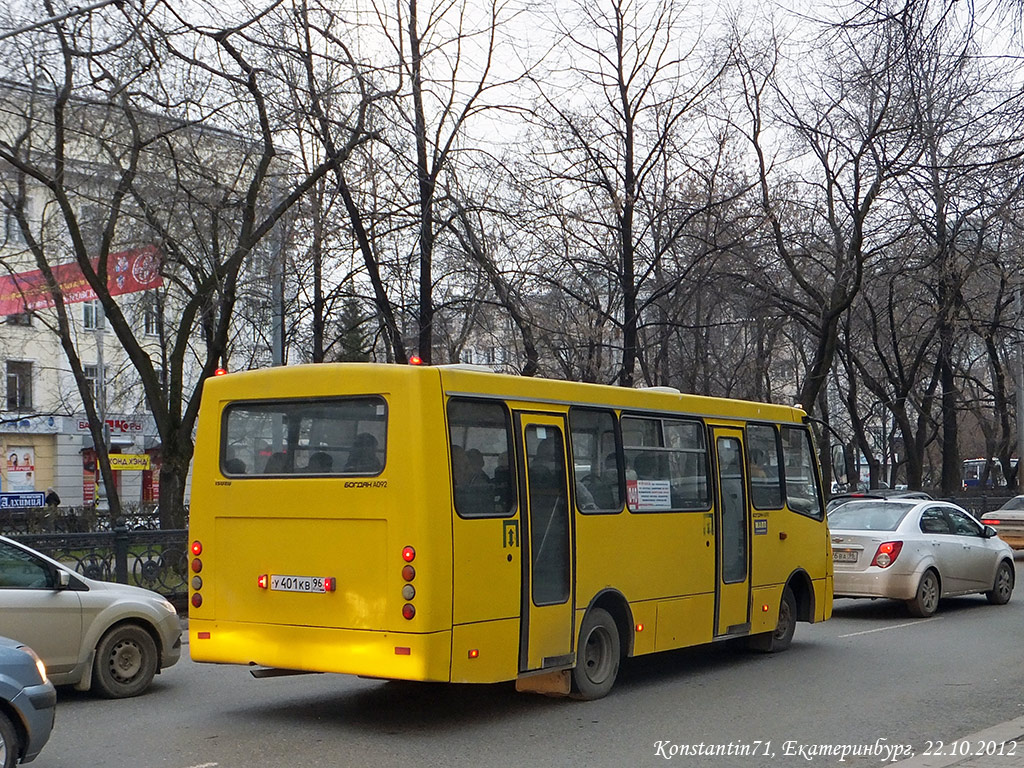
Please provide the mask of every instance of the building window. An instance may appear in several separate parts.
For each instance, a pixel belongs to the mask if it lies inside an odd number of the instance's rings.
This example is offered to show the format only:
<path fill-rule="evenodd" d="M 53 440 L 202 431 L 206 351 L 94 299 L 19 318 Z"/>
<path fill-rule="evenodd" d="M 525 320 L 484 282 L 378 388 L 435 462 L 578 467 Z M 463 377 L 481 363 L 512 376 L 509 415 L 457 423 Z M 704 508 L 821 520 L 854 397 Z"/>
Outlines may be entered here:
<path fill-rule="evenodd" d="M 4 219 L 6 244 L 14 246 L 21 246 L 26 244 L 26 239 L 22 230 L 13 211 L 7 209 Z"/>
<path fill-rule="evenodd" d="M 164 369 L 160 366 L 154 366 L 154 370 L 162 393 L 166 393 L 166 378 Z M 152 412 L 150 401 L 145 392 L 143 390 L 142 401 L 142 407 L 146 413 Z"/>
<path fill-rule="evenodd" d="M 14 411 L 27 411 L 32 409 L 32 363 L 20 361 L 7 361 L 7 410 Z"/>
<path fill-rule="evenodd" d="M 32 313 L 28 312 L 23 313 L 19 313 L 6 316 L 6 323 L 10 325 L 27 326 L 32 326 Z"/>
<path fill-rule="evenodd" d="M 85 330 L 98 330 L 104 328 L 104 315 L 102 307 L 98 299 L 94 299 L 83 303 L 83 326 Z"/>
<path fill-rule="evenodd" d="M 143 303 L 143 328 L 145 336 L 158 336 L 160 325 L 160 308 L 155 296 L 147 295 Z"/>
<path fill-rule="evenodd" d="M 92 399 L 94 403 L 98 401 L 100 383 L 99 376 L 99 365 L 84 365 L 83 370 L 84 376 Z"/>

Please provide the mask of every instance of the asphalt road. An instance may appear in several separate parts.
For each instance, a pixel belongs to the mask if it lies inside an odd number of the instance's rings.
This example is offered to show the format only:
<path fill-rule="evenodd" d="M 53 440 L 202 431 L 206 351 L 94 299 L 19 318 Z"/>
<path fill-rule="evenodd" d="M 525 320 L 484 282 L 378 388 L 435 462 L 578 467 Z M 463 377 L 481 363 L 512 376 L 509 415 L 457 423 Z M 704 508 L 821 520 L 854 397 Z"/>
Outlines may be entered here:
<path fill-rule="evenodd" d="M 832 620 L 820 625 L 799 625 L 792 649 L 774 656 L 756 655 L 728 643 L 627 661 L 610 697 L 587 703 L 516 693 L 511 685 L 455 686 L 381 682 L 322 674 L 255 681 L 244 668 L 197 665 L 186 658 L 157 679 L 148 694 L 135 700 L 106 701 L 68 690 L 60 691 L 56 731 L 32 768 L 249 768 L 253 766 L 309 767 L 630 766 L 670 764 L 714 768 L 737 766 L 784 768 L 812 765 L 877 766 L 907 749 L 919 753 L 931 742 L 952 740 L 1024 714 L 1024 585 L 1006 607 L 989 606 L 982 596 L 945 601 L 935 618 L 910 619 L 899 603 L 840 600 Z M 840 760 L 820 753 L 841 745 L 877 745 L 877 755 Z M 672 756 L 674 750 L 721 751 L 722 755 Z M 1018 585 L 1024 574 L 1024 559 L 1017 557 Z"/>

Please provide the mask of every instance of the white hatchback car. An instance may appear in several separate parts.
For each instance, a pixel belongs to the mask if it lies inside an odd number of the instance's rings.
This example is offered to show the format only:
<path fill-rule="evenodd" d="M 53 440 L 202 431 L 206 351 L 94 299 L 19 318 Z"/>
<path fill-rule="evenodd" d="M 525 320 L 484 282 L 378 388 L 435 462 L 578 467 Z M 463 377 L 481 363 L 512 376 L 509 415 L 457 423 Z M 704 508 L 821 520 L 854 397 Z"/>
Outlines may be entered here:
<path fill-rule="evenodd" d="M 154 675 L 178 662 L 181 652 L 181 624 L 173 605 L 157 593 L 141 588 L 85 578 L 64 565 L 6 537 L 0 536 L 0 634 L 31 646 L 41 657 L 54 685 L 71 685 L 80 690 L 92 689 L 111 699 L 138 695 L 148 687 Z"/>
<path fill-rule="evenodd" d="M 990 603 L 1002 605 L 1010 601 L 1015 577 L 1012 549 L 998 537 L 992 526 L 984 526 L 961 508 L 953 504 L 931 500 L 888 499 L 851 501 L 835 509 L 828 516 L 833 552 L 835 597 L 893 598 L 905 601 L 912 616 L 926 617 L 936 612 L 941 597 L 984 592 Z"/>

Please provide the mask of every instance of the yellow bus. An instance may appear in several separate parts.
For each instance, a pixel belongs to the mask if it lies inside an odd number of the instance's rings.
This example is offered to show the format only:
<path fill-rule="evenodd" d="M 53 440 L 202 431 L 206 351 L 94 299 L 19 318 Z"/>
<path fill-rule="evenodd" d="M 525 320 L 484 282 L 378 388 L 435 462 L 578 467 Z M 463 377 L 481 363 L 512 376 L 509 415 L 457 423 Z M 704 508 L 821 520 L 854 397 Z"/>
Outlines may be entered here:
<path fill-rule="evenodd" d="M 255 665 L 257 676 L 305 671 L 347 673 L 374 678 L 471 683 L 515 681 L 518 689 L 593 699 L 611 690 L 622 658 L 745 636 L 755 648 L 774 652 L 789 646 L 796 622 L 829 619 L 832 608 L 832 560 L 816 459 L 806 415 L 792 407 L 686 395 L 667 388 L 633 389 L 495 374 L 466 366 L 425 367 L 343 363 L 285 367 L 228 374 L 205 382 L 195 449 L 190 520 L 190 654 L 195 661 Z"/>

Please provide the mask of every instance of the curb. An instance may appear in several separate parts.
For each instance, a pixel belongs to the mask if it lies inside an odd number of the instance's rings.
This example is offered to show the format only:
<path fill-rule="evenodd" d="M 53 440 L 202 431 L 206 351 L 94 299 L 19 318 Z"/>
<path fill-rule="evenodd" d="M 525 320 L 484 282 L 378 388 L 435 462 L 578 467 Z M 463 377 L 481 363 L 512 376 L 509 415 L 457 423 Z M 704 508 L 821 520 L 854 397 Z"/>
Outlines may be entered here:
<path fill-rule="evenodd" d="M 946 751 L 955 750 L 960 745 L 965 745 L 970 754 L 922 755 L 907 759 L 894 764 L 900 768 L 944 768 L 970 762 L 977 758 L 985 759 L 985 765 L 1016 766 L 1024 766 L 1024 717 L 1020 717 L 970 735 L 957 738 L 944 745 Z M 1007 754 L 1001 755 L 1006 760 L 1001 760 L 999 755 L 993 755 L 978 751 L 983 744 L 1001 745 L 1009 742 L 1017 744 L 1013 757 Z"/>

